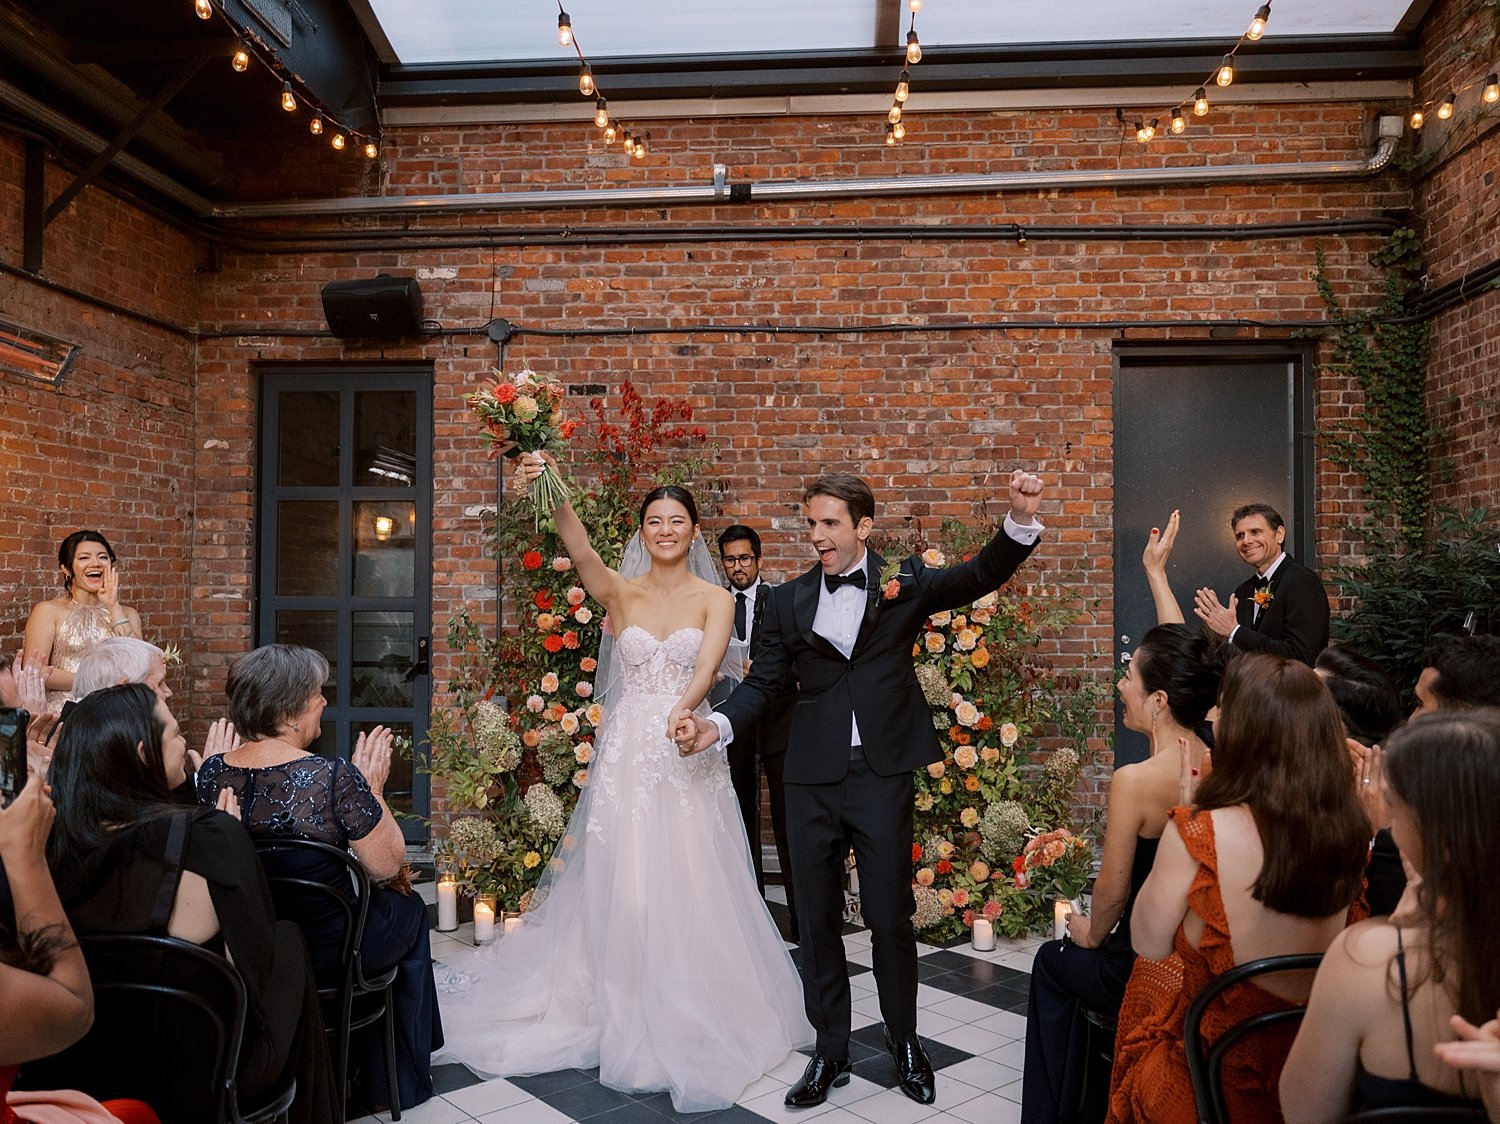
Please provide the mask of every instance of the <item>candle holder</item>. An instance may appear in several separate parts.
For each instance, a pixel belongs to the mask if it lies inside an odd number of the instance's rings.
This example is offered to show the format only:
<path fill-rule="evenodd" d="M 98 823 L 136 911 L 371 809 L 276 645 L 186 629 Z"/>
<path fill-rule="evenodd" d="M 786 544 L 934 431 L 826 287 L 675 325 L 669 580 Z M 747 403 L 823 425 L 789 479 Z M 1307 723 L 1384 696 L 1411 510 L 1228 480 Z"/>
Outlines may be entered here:
<path fill-rule="evenodd" d="M 477 893 L 474 899 L 473 920 L 474 940 L 477 945 L 487 944 L 493 941 L 496 935 L 496 895 L 492 893 Z"/>
<path fill-rule="evenodd" d="M 515 911 L 505 912 L 503 917 L 502 928 L 503 935 L 508 936 L 518 931 L 523 924 L 522 914 Z"/>
<path fill-rule="evenodd" d="M 971 943 L 974 951 L 993 951 L 996 947 L 996 940 L 993 923 L 990 919 L 983 917 L 975 917 L 972 923 Z"/>
<path fill-rule="evenodd" d="M 451 858 L 439 857 L 436 861 L 437 929 L 441 932 L 451 932 L 458 928 L 457 910 L 457 875 Z"/>

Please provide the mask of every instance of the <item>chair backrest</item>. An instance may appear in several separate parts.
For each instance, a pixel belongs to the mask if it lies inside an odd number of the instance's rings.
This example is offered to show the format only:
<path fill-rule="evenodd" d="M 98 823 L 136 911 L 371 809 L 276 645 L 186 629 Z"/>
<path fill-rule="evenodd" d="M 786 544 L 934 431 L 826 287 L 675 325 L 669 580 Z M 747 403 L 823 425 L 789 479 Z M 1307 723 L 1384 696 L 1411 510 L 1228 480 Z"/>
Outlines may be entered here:
<path fill-rule="evenodd" d="M 349 850 L 326 843 L 298 838 L 262 837 L 254 842 L 269 884 L 278 919 L 293 921 L 304 929 L 321 991 L 349 987 L 355 981 L 357 956 L 367 920 L 371 888 L 368 873 Z M 339 979 L 329 978 L 336 963 Z M 337 922 L 331 927 L 323 921 L 332 916 Z"/>
<path fill-rule="evenodd" d="M 1229 989 L 1256 977 L 1280 972 L 1315 970 L 1321 961 L 1322 953 L 1312 953 L 1263 958 L 1236 967 L 1210 980 L 1193 1000 L 1185 1018 L 1184 1037 L 1187 1065 L 1201 1124 L 1229 1124 L 1221 1076 L 1224 1058 L 1233 1047 L 1247 1036 L 1273 1026 L 1301 1020 L 1305 1012 L 1305 1005 L 1295 1005 L 1247 1017 L 1237 1022 L 1219 1036 L 1210 1049 L 1205 1052 L 1201 1022 L 1211 1003 Z"/>
<path fill-rule="evenodd" d="M 164 1124 L 203 1124 L 225 1120 L 235 1102 L 235 1076 L 245 1017 L 245 987 L 236 969 L 224 956 L 189 942 L 163 936 L 140 934 L 81 935 L 79 943 L 88 965 L 95 998 L 95 1020 L 85 1037 L 65 1052 L 24 1065 L 18 1084 L 30 1089 L 76 1088 L 98 1099 L 133 1098 L 149 1103 Z"/>

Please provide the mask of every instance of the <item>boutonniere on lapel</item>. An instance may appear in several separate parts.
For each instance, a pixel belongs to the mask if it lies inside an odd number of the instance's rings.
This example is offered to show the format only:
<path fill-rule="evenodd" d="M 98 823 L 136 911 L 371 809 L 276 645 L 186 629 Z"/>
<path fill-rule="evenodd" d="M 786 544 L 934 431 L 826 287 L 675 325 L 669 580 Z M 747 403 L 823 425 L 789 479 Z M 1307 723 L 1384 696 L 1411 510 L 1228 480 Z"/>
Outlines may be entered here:
<path fill-rule="evenodd" d="M 888 561 L 883 568 L 879 576 L 879 584 L 884 600 L 894 600 L 900 593 L 899 561 Z"/>
<path fill-rule="evenodd" d="M 1274 594 L 1269 587 L 1264 587 L 1256 590 L 1253 594 L 1252 600 L 1257 607 L 1262 610 L 1266 609 L 1274 599 Z"/>

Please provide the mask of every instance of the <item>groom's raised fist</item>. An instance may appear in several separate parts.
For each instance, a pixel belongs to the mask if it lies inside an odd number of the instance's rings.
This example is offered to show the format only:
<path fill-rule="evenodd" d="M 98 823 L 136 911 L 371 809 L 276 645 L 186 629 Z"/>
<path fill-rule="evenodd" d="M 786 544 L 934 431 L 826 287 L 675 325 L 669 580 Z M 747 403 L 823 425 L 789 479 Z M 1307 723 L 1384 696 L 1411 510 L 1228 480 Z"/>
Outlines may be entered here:
<path fill-rule="evenodd" d="M 1031 523 L 1039 509 L 1043 488 L 1043 482 L 1039 476 L 1017 469 L 1012 472 L 1009 484 L 1010 515 L 1016 523 L 1025 525 Z"/>

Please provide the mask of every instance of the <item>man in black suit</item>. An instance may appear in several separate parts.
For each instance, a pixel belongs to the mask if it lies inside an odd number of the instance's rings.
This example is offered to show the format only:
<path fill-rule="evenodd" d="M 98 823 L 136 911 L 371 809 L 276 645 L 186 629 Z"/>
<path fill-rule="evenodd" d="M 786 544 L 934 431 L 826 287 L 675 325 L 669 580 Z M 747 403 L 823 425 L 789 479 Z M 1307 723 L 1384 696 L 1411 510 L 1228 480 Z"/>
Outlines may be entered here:
<path fill-rule="evenodd" d="M 1263 503 L 1250 503 L 1235 510 L 1230 521 L 1238 554 L 1257 574 L 1237 587 L 1226 608 L 1212 589 L 1204 588 L 1196 592 L 1194 611 L 1208 630 L 1243 651 L 1262 651 L 1312 664 L 1328 643 L 1330 610 L 1326 590 L 1316 574 L 1287 555 L 1282 548 L 1286 532 L 1283 519 L 1275 509 Z"/>
<path fill-rule="evenodd" d="M 767 785 L 773 833 L 790 917 L 790 939 L 799 939 L 786 828 L 783 771 L 795 691 L 791 689 L 769 708 L 753 729 L 734 739 L 726 748 L 730 774 L 747 831 L 758 888 L 765 893 L 760 824 L 760 773 L 757 765 L 763 763 Z M 734 638 L 748 644 L 747 672 L 756 657 L 761 637 L 760 622 L 769 593 L 776 587 L 760 578 L 761 539 L 755 530 L 740 523 L 728 527 L 718 538 L 721 561 L 735 599 Z"/>
<path fill-rule="evenodd" d="M 916 555 L 890 567 L 864 544 L 872 529 L 876 503 L 867 483 L 851 475 L 831 475 L 812 482 L 803 496 L 810 536 L 820 563 L 772 592 L 761 618 L 762 641 L 747 678 L 709 719 L 680 712 L 673 727 L 682 752 L 696 752 L 749 728 L 793 682 L 797 693 L 784 772 L 788 823 L 801 933 L 801 965 L 807 1014 L 817 1034 L 815 1055 L 785 1100 L 793 1108 L 822 1104 L 832 1087 L 848 1082 L 851 1005 L 842 929 L 844 860 L 852 844 L 860 874 L 861 911 L 872 938 L 873 968 L 887 1040 L 905 1095 L 927 1105 L 935 1099 L 935 1077 L 917 1034 L 916 942 L 912 923 L 913 772 L 942 756 L 916 674 L 911 649 L 930 614 L 965 606 L 1004 583 L 1030 553 L 1042 528 L 1035 520 L 1043 489 L 1039 478 L 1016 470 L 1009 480 L 1010 511 L 1003 528 L 973 559 L 947 568 L 930 568 Z"/>

